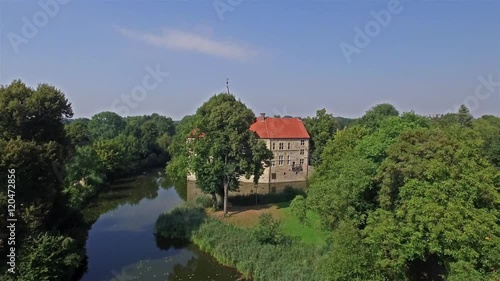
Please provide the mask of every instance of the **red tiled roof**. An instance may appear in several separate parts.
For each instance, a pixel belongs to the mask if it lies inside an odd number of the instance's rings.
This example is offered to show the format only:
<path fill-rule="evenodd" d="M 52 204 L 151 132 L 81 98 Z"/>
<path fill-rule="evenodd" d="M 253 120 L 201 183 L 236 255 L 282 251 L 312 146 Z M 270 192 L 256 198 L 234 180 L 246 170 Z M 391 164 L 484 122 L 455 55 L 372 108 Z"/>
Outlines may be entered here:
<path fill-rule="evenodd" d="M 191 133 L 191 137 L 194 137 L 198 135 L 198 138 L 203 138 L 205 135 L 205 133 L 201 132 L 203 133 L 198 134 L 198 129 L 192 129 Z"/>
<path fill-rule="evenodd" d="M 268 139 L 292 139 L 299 138 L 306 139 L 310 138 L 310 137 L 303 123 L 300 119 L 296 118 L 270 118 L 266 117 L 263 122 L 262 118 L 258 116 L 256 122 L 250 126 L 250 130 L 256 132 L 260 138 Z"/>

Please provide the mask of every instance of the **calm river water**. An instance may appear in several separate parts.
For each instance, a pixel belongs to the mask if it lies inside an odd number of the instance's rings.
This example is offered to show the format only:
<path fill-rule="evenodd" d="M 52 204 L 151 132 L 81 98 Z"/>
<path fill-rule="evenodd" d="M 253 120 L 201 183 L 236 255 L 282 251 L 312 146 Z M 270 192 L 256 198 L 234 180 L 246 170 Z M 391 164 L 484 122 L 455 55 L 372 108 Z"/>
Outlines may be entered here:
<path fill-rule="evenodd" d="M 240 279 L 240 275 L 233 269 L 220 265 L 214 258 L 202 252 L 193 244 L 180 245 L 167 240 L 157 240 L 153 234 L 155 221 L 162 212 L 169 210 L 182 203 L 186 196 L 186 190 L 177 190 L 168 183 L 163 175 L 163 170 L 156 170 L 142 176 L 121 180 L 106 189 L 110 191 L 101 193 L 98 199 L 85 210 L 85 217 L 90 221 L 94 221 L 86 243 L 86 248 L 88 259 L 87 271 L 81 280 L 85 281 L 168 280 L 172 281 L 189 280 L 211 280 L 232 281 Z"/>

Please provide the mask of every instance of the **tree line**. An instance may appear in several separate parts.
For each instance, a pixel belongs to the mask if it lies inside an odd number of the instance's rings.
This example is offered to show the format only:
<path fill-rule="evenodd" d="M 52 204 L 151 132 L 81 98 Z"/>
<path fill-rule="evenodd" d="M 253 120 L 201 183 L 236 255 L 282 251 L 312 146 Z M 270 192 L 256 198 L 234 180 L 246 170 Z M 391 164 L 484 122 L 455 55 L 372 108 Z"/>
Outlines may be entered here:
<path fill-rule="evenodd" d="M 500 175 L 500 118 L 488 115 L 475 119 L 463 104 L 457 113 L 422 117 L 412 112 L 401 113 L 391 104 L 380 104 L 370 109 L 361 118 L 350 120 L 340 128 L 336 118 L 322 109 L 315 116 L 302 119 L 311 136 L 311 161 L 317 168 L 310 179 L 306 197 L 298 197 L 291 203 L 292 211 L 303 223 L 307 223 L 304 214 L 308 209 L 318 214 L 324 227 L 330 234 L 328 245 L 310 256 L 296 255 L 294 259 L 304 259 L 314 268 L 297 274 L 303 280 L 498 280 L 500 229 L 498 224 Z M 246 151 L 260 141 L 254 139 L 242 143 L 239 138 L 245 136 L 252 115 L 231 94 L 220 94 L 212 97 L 185 124 L 184 131 L 174 139 L 171 148 L 177 147 L 166 172 L 184 178 L 188 172 L 195 172 L 199 179 L 198 186 L 208 194 L 226 196 L 226 185 L 231 190 L 237 189 L 239 176 L 249 175 L 244 168 L 257 164 L 251 171 L 258 176 L 267 165 L 270 156 L 263 147 L 262 153 L 254 155 Z M 284 275 L 257 273 L 258 263 L 245 248 L 229 238 L 234 233 L 244 231 L 207 219 L 184 235 L 213 254 L 222 262 L 235 267 L 256 280 L 288 280 L 287 274 L 295 269 L 284 263 L 273 263 Z M 267 260 L 281 260 L 280 251 L 265 245 L 270 252 L 260 252 L 260 246 L 253 246 Z M 160 217 L 157 230 L 167 235 L 171 231 L 163 224 L 168 217 L 183 215 L 171 213 Z M 277 247 L 293 252 L 302 247 L 299 242 Z M 277 229 L 271 224 L 263 233 L 273 233 Z M 206 246 L 205 241 L 217 241 L 222 244 Z M 231 111 L 235 103 L 240 110 Z M 239 237 L 248 235 L 240 232 Z"/>
<path fill-rule="evenodd" d="M 472 117 L 465 105 L 456 113 L 434 116 L 420 116 L 412 112 L 400 113 L 389 103 L 374 106 L 360 118 L 352 120 L 334 117 L 323 109 L 303 120 L 311 136 L 311 161 L 316 167 L 305 198 L 300 198 L 293 204 L 294 213 L 303 214 L 305 209 L 316 212 L 331 235 L 327 248 L 317 251 L 308 263 L 314 264 L 314 276 L 324 280 L 498 280 L 499 242 L 498 210 L 500 178 L 500 118 L 494 116 Z M 81 209 L 106 183 L 144 168 L 168 163 L 166 173 L 174 179 L 185 180 L 188 172 L 196 172 L 200 189 L 211 195 L 216 206 L 224 205 L 227 212 L 227 193 L 238 188 L 239 176 L 253 177 L 256 182 L 273 155 L 249 128 L 255 117 L 252 111 L 230 94 L 215 95 L 200 107 L 194 115 L 187 116 L 177 123 L 170 118 L 158 115 L 123 117 L 111 112 L 98 113 L 89 119 L 74 119 L 71 104 L 60 90 L 44 83 L 32 89 L 18 79 L 6 86 L 0 86 L 0 177 L 6 180 L 8 169 L 16 168 L 16 211 L 18 222 L 16 230 L 17 280 L 69 280 L 85 257 L 84 247 L 87 227 L 83 222 Z M 6 184 L 0 187 L 0 209 L 7 210 L 8 201 Z M 0 267 L 5 273 L 7 246 L 4 238 L 1 244 Z M 0 227 L 6 229 L 6 214 L 4 210 L 0 214 Z M 14 279 L 12 275 L 3 275 L 4 280 Z M 287 253 L 286 245 L 276 245 Z"/>
<path fill-rule="evenodd" d="M 498 222 L 500 175 L 500 164 L 498 160 L 500 140 L 500 118 L 486 115 L 475 120 L 464 105 L 457 113 L 428 117 L 420 116 L 410 112 L 400 114 L 392 105 L 384 104 L 372 108 L 352 126 L 339 131 L 327 143 L 321 156 L 321 163 L 313 177 L 307 194 L 306 207 L 319 214 L 325 228 L 331 231 L 331 248 L 321 268 L 331 280 L 498 280 L 500 233 Z"/>
<path fill-rule="evenodd" d="M 7 253 L 12 245 L 7 245 L 7 239 L 2 238 L 0 245 L 1 280 L 70 280 L 85 261 L 85 251 L 84 247 L 88 229 L 81 212 L 87 202 L 110 182 L 119 177 L 150 167 L 163 166 L 171 158 L 167 150 L 175 131 L 175 125 L 171 118 L 155 114 L 144 116 L 122 117 L 112 112 L 101 112 L 88 119 L 84 118 L 72 119 L 73 113 L 71 104 L 61 91 L 50 85 L 40 84 L 35 88 L 28 87 L 19 79 L 6 86 L 0 86 L 0 178 L 7 179 L 8 169 L 16 169 L 15 212 L 17 216 L 15 244 L 16 263 L 15 274 L 6 273 Z M 0 228 L 6 229 L 8 200 L 7 185 L 3 183 L 0 187 Z"/>

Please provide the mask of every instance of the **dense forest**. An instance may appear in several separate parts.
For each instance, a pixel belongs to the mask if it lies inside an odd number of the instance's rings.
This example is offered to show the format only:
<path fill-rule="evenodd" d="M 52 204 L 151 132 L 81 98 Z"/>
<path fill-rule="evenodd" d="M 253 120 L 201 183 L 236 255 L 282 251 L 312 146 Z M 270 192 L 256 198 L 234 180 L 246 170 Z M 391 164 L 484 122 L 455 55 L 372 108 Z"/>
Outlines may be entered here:
<path fill-rule="evenodd" d="M 9 199 L 15 199 L 15 213 L 17 220 L 15 232 L 15 245 L 7 244 L 8 240 L 4 238 L 0 246 L 1 258 L 2 280 L 10 280 L 14 276 L 7 272 L 7 256 L 11 246 L 15 246 L 16 260 L 16 280 L 70 280 L 85 262 L 85 241 L 89 225 L 83 217 L 81 211 L 96 194 L 114 180 L 122 176 L 138 173 L 144 169 L 152 167 L 163 167 L 170 158 L 167 149 L 175 131 L 175 125 L 171 118 L 155 114 L 147 116 L 122 117 L 112 112 L 101 112 L 89 119 L 81 118 L 72 120 L 73 113 L 71 105 L 62 92 L 50 85 L 40 84 L 34 89 L 27 86 L 21 81 L 17 80 L 8 85 L 0 87 L 0 178 L 7 179 L 9 169 L 15 169 L 16 183 L 15 197 L 8 196 L 7 185 L 3 184 L 0 188 L 1 228 L 7 229 L 7 210 Z"/>
<path fill-rule="evenodd" d="M 0 176 L 4 183 L 0 188 L 0 228 L 7 229 L 9 199 L 15 198 L 16 235 L 14 246 L 4 236 L 0 245 L 2 280 L 72 280 L 85 266 L 85 241 L 91 222 L 84 219 L 82 213 L 88 203 L 114 180 L 154 167 L 166 167 L 166 173 L 173 181 L 185 181 L 188 171 L 196 172 L 200 189 L 211 196 L 175 209 L 158 217 L 155 234 L 169 238 L 189 240 L 224 264 L 235 268 L 247 277 L 258 280 L 499 280 L 499 255 L 500 117 L 491 116 L 473 117 L 464 105 L 455 113 L 433 116 L 421 116 L 411 112 L 401 113 L 390 104 L 378 104 L 357 119 L 335 117 L 324 109 L 317 110 L 316 116 L 301 118 L 311 136 L 310 163 L 316 167 L 305 194 L 297 196 L 290 204 L 292 212 L 304 226 L 311 226 L 310 213 L 319 218 L 321 231 L 327 234 L 326 244 L 312 246 L 281 231 L 280 222 L 268 214 L 261 215 L 255 228 L 242 228 L 226 223 L 225 219 L 208 216 L 206 210 L 222 208 L 226 214 L 228 191 L 237 190 L 239 176 L 254 177 L 256 183 L 273 155 L 248 129 L 255 117 L 253 112 L 231 94 L 214 95 L 194 113 L 176 122 L 170 118 L 156 114 L 145 116 L 122 117 L 112 112 L 101 112 L 91 117 L 74 119 L 71 104 L 60 90 L 44 83 L 32 88 L 17 80 L 0 88 Z M 8 273 L 8 254 L 15 245 L 16 275 Z M 15 196 L 9 196 L 6 180 L 15 168 Z"/>

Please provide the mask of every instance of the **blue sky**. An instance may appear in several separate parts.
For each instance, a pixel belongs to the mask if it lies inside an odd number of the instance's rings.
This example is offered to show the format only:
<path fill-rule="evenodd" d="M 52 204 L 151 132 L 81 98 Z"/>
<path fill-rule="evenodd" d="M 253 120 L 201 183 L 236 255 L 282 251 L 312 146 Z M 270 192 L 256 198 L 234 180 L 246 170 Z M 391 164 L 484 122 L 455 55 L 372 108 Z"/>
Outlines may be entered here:
<path fill-rule="evenodd" d="M 391 102 L 401 111 L 414 111 L 421 114 L 444 113 L 465 102 L 476 117 L 485 114 L 500 115 L 500 1 L 442 0 L 399 1 L 398 14 L 387 7 L 398 4 L 396 0 L 349 1 L 345 0 L 125 0 L 50 0 L 32 1 L 0 0 L 0 84 L 7 84 L 18 77 L 33 87 L 42 82 L 53 84 L 65 93 L 73 105 L 75 117 L 89 117 L 98 112 L 126 106 L 128 115 L 159 113 L 178 119 L 193 112 L 211 95 L 225 90 L 225 80 L 229 78 L 230 90 L 257 113 L 303 116 L 313 115 L 317 109 L 325 108 L 336 116 L 358 117 L 376 103 Z M 170 73 L 151 85 L 140 99 L 125 104 L 123 98 L 142 85 L 149 74 L 147 68 Z M 370 22 L 380 27 L 372 30 L 369 43 L 362 46 L 355 43 L 356 27 L 365 32 Z M 391 19 L 380 25 L 371 12 L 389 13 Z M 347 58 L 340 47 L 343 42 L 359 50 Z M 26 33 L 26 21 L 36 27 L 34 34 Z M 41 6 L 49 2 L 56 5 L 47 11 Z"/>

